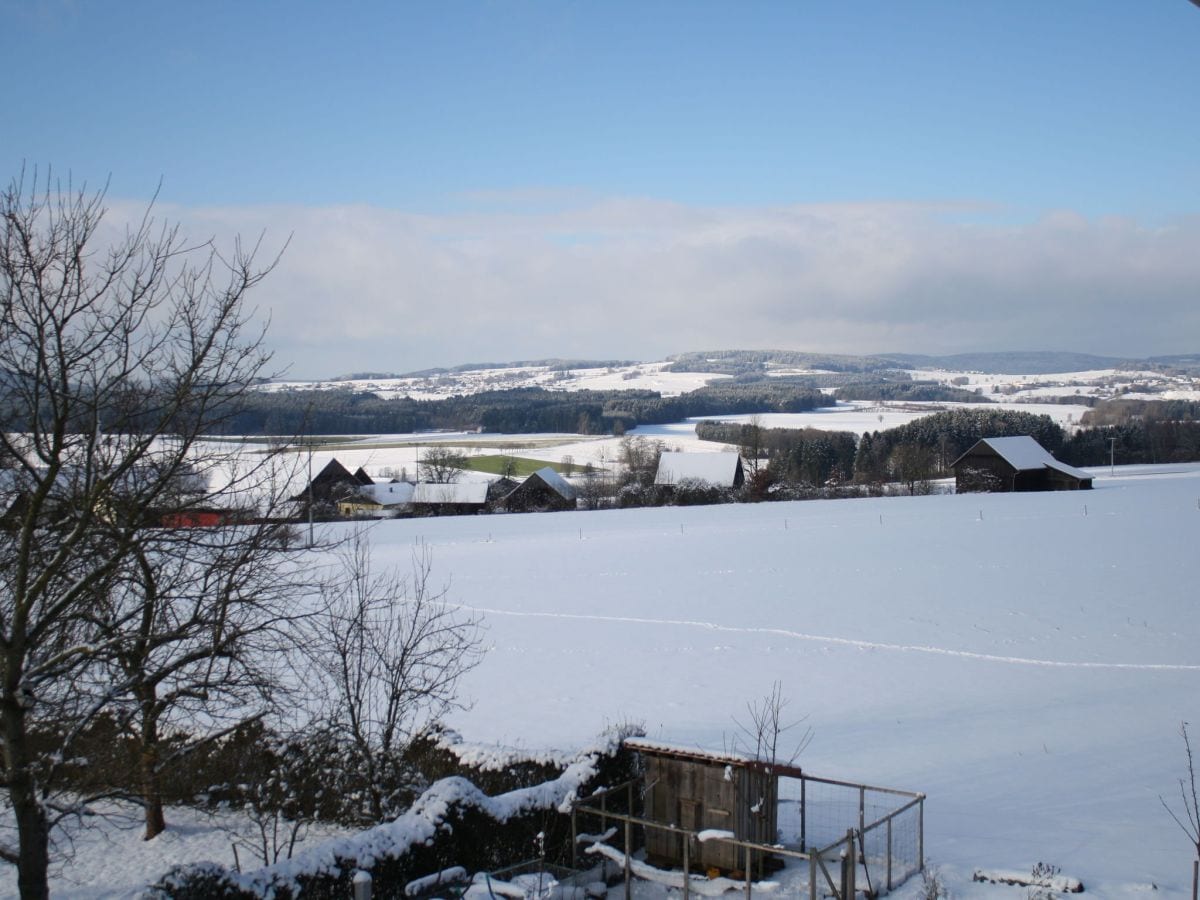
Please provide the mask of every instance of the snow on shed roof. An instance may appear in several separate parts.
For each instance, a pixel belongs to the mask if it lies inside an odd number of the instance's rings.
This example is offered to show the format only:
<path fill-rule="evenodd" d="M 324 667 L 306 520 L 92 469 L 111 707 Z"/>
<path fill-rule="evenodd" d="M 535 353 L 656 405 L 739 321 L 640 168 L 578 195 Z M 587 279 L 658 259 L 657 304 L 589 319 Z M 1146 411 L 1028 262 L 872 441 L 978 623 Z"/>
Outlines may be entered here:
<path fill-rule="evenodd" d="M 757 762 L 751 757 L 740 753 L 725 751 L 720 752 L 677 745 L 640 737 L 628 737 L 622 742 L 625 747 L 636 751 L 653 754 L 674 756 L 714 763 L 740 765 L 745 765 Z"/>
<path fill-rule="evenodd" d="M 1048 467 L 1080 479 L 1089 479 L 1093 477 L 1088 473 L 1058 461 L 1032 437 L 1027 436 L 1016 436 L 983 438 L 970 448 L 963 456 L 969 454 L 980 444 L 985 444 L 1018 471 L 1032 471 Z"/>
<path fill-rule="evenodd" d="M 473 481 L 471 482 L 436 483 L 421 482 L 415 485 L 412 500 L 413 504 L 485 504 L 487 497 L 488 481 Z"/>
<path fill-rule="evenodd" d="M 734 485 L 740 458 L 737 452 L 696 452 L 664 451 L 660 456 L 655 482 L 658 485 L 672 485 L 686 479 L 697 479 L 717 486 L 730 487 Z"/>
<path fill-rule="evenodd" d="M 570 484 L 555 470 L 548 466 L 534 472 L 532 477 L 537 476 L 550 488 L 567 500 L 575 500 L 577 492 L 575 488 Z"/>

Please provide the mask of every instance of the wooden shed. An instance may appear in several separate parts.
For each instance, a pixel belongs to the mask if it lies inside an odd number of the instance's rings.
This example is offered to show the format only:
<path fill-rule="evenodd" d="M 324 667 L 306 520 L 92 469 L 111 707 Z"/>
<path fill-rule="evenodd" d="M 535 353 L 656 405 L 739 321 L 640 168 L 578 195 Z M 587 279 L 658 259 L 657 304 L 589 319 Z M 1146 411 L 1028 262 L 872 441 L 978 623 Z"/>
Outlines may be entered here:
<path fill-rule="evenodd" d="M 1093 479 L 1089 473 L 1058 461 L 1031 436 L 988 437 L 980 440 L 953 462 L 957 493 L 1069 490 L 1091 489 Z"/>
<path fill-rule="evenodd" d="M 637 738 L 626 739 L 625 746 L 638 752 L 644 761 L 644 817 L 692 832 L 711 830 L 730 832 L 738 839 L 771 845 L 777 841 L 778 778 L 764 763 L 741 756 L 681 748 Z M 732 871 L 744 868 L 745 851 L 722 841 L 692 841 L 688 851 L 690 865 Z M 646 856 L 655 865 L 682 866 L 684 835 L 656 828 L 646 830 Z M 753 859 L 756 866 L 761 860 L 761 853 Z"/>

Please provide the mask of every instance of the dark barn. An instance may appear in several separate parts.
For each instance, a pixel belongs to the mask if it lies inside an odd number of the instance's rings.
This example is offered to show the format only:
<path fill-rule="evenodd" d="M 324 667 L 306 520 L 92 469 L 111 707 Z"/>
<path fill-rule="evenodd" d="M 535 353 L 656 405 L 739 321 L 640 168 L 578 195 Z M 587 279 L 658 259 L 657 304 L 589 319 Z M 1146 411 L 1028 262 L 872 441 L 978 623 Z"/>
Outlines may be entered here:
<path fill-rule="evenodd" d="M 1092 476 L 1088 473 L 1058 461 L 1030 436 L 983 438 L 952 463 L 955 472 L 956 492 L 1003 492 L 1075 490 L 1092 488 Z"/>
<path fill-rule="evenodd" d="M 576 489 L 550 466 L 539 470 L 528 477 L 504 498 L 502 507 L 512 512 L 568 510 L 576 508 Z"/>

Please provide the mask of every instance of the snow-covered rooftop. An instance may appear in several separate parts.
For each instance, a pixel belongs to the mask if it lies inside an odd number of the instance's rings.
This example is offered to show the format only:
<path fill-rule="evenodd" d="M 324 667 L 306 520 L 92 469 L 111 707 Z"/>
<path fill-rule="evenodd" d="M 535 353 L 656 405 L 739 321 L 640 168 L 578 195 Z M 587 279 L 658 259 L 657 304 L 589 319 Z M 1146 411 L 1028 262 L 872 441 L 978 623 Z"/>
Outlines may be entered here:
<path fill-rule="evenodd" d="M 433 483 L 422 482 L 415 485 L 411 502 L 415 504 L 484 504 L 487 498 L 488 482 L 480 481 L 476 482 Z"/>
<path fill-rule="evenodd" d="M 660 457 L 655 483 L 659 485 L 672 485 L 686 479 L 695 479 L 719 486 L 730 487 L 734 484 L 740 457 L 737 452 L 696 452 L 664 451 Z"/>
<path fill-rule="evenodd" d="M 546 485 L 567 500 L 575 500 L 577 493 L 576 489 L 561 476 L 554 468 L 548 466 L 538 470 L 533 474 L 540 478 Z"/>
<path fill-rule="evenodd" d="M 994 437 L 981 439 L 978 443 L 987 445 L 1018 471 L 1033 471 L 1048 467 L 1080 479 L 1090 479 L 1092 475 L 1057 460 L 1031 436 L 1011 436 L 1009 437 Z"/>
<path fill-rule="evenodd" d="M 363 485 L 357 492 L 359 496 L 372 500 L 383 506 L 389 506 L 410 503 L 413 499 L 414 485 L 404 482 L 396 482 L 394 483 L 380 483 L 369 485 Z"/>

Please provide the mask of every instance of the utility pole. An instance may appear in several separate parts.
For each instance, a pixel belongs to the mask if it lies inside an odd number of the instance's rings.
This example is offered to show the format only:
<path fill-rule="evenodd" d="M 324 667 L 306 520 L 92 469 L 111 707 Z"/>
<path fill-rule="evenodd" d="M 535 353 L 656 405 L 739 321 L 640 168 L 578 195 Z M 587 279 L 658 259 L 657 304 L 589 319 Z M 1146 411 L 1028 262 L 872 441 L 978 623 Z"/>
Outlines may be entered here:
<path fill-rule="evenodd" d="M 308 491 L 309 495 L 308 510 L 308 545 L 311 549 L 314 543 L 314 497 L 312 467 L 313 447 L 311 440 L 308 441 Z"/>
<path fill-rule="evenodd" d="M 1109 437 L 1110 445 L 1110 476 L 1115 475 L 1115 437 Z"/>

